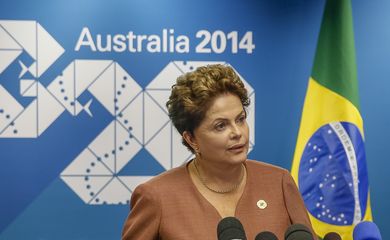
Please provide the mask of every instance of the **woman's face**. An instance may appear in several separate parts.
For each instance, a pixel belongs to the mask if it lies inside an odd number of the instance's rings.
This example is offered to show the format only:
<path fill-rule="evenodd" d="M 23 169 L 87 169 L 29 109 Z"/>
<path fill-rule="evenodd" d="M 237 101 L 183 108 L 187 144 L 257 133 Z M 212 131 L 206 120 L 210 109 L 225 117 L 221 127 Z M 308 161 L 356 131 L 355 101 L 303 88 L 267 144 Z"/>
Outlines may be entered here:
<path fill-rule="evenodd" d="M 249 129 L 246 120 L 246 113 L 239 98 L 235 95 L 231 94 L 223 94 L 216 98 L 206 113 L 204 120 L 201 123 L 194 131 L 193 140 L 201 155 L 201 157 L 205 162 L 212 163 L 235 164 L 244 162 L 247 157 L 249 142 L 248 138 L 249 134 Z"/>

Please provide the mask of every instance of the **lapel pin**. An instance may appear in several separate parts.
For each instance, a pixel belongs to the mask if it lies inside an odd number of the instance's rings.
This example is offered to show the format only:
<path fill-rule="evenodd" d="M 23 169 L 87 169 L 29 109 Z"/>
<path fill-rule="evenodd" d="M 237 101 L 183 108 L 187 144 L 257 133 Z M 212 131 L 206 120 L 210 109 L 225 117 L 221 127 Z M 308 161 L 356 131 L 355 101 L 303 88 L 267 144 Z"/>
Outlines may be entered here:
<path fill-rule="evenodd" d="M 261 199 L 261 201 L 260 199 L 257 203 L 258 208 L 260 209 L 264 209 L 268 206 L 267 205 L 266 201 Z"/>

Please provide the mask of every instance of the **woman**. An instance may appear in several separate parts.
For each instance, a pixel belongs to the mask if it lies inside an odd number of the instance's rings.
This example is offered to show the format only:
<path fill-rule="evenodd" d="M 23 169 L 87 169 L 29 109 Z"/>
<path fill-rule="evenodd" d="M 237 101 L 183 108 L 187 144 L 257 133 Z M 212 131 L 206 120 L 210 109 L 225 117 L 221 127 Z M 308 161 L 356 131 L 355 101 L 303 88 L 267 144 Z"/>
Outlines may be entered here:
<path fill-rule="evenodd" d="M 289 172 L 281 168 L 264 163 L 247 159 L 249 144 L 249 129 L 246 120 L 247 115 L 246 108 L 250 102 L 244 85 L 231 67 L 220 65 L 211 65 L 197 69 L 178 78 L 172 90 L 167 106 L 170 118 L 183 138 L 183 143 L 196 157 L 184 165 L 165 172 L 136 188 L 132 195 L 131 204 L 132 209 L 125 223 L 121 239 L 167 239 L 171 240 L 176 239 L 216 239 L 216 228 L 221 219 L 228 216 L 234 216 L 242 222 L 248 239 L 254 239 L 259 232 L 270 231 L 276 234 L 279 239 L 284 239 L 285 230 L 292 224 L 299 223 L 311 226 L 305 207 L 298 190 Z"/>

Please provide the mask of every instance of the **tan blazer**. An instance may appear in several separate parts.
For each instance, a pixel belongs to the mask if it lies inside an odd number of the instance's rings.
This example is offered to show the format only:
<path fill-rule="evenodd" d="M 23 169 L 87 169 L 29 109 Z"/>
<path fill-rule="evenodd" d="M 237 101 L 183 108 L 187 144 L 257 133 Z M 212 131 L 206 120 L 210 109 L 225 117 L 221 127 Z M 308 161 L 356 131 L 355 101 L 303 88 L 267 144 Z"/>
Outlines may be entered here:
<path fill-rule="evenodd" d="M 132 209 L 124 225 L 122 236 L 122 240 L 149 240 L 153 239 L 172 240 L 213 240 L 217 239 L 217 225 L 222 218 L 214 207 L 201 195 L 192 182 L 186 165 L 165 172 L 138 186 L 132 194 L 131 203 Z M 292 224 L 299 223 L 306 225 L 311 229 L 311 224 L 301 196 L 291 176 L 287 170 L 268 164 L 248 159 L 245 164 L 247 171 L 247 182 L 242 196 L 236 208 L 235 217 L 242 221 L 248 240 L 253 239 L 261 231 L 271 231 L 280 239 L 284 239 L 285 230 Z"/>

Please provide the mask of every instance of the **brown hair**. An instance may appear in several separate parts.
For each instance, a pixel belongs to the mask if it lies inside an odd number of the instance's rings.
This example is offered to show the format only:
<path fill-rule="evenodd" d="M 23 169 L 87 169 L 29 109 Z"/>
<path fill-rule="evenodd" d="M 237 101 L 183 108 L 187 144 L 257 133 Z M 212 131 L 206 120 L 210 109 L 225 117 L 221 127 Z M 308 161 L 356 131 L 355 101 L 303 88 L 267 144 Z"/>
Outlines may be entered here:
<path fill-rule="evenodd" d="M 244 107 L 248 107 L 250 103 L 247 91 L 243 83 L 232 67 L 219 64 L 199 67 L 194 71 L 185 74 L 177 78 L 176 83 L 172 87 L 171 94 L 166 104 L 170 118 L 178 132 L 182 135 L 185 130 L 193 134 L 194 130 L 198 127 L 203 120 L 207 111 L 215 98 L 223 94 L 229 93 L 235 95 L 240 98 L 241 102 Z M 194 153 L 194 151 L 184 139 L 182 139 L 182 143 L 192 152 Z"/>

